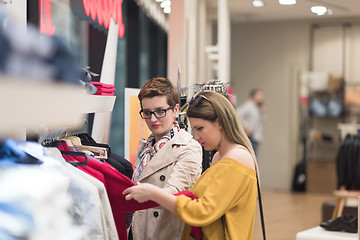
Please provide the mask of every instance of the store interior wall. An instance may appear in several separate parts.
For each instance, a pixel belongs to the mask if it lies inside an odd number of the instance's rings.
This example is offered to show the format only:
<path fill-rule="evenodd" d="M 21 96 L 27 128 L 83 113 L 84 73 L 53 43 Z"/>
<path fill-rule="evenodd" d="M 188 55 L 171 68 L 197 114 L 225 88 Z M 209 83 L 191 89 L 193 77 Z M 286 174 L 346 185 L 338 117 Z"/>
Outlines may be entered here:
<path fill-rule="evenodd" d="M 260 146 L 258 157 L 258 163 L 261 177 L 262 187 L 268 189 L 290 190 L 295 165 L 301 158 L 301 149 L 299 136 L 300 124 L 298 94 L 298 73 L 308 69 L 309 62 L 310 30 L 310 22 L 273 22 L 271 23 L 262 23 L 232 24 L 231 53 L 231 84 L 237 97 L 237 106 L 248 98 L 249 92 L 252 88 L 260 88 L 264 91 L 266 104 L 267 118 L 264 128 L 264 139 Z"/>
<path fill-rule="evenodd" d="M 258 159 L 263 188 L 287 190 L 291 189 L 295 165 L 303 159 L 303 147 L 301 143 L 301 134 L 300 130 L 301 122 L 299 95 L 299 76 L 302 71 L 320 70 L 335 74 L 344 74 L 344 72 L 336 69 L 345 67 L 339 57 L 335 57 L 337 48 L 332 46 L 342 46 L 343 38 L 338 36 L 336 29 L 346 23 L 351 23 L 351 28 L 346 28 L 350 33 L 348 38 L 351 44 L 347 45 L 347 51 L 352 53 L 346 59 L 345 81 L 356 81 L 357 71 L 353 66 L 358 58 L 356 43 L 357 38 L 355 33 L 358 27 L 352 23 L 358 23 L 358 19 L 338 19 L 330 21 L 325 20 L 311 21 L 265 22 L 251 23 L 232 23 L 231 62 L 231 82 L 237 98 L 237 106 L 246 100 L 251 89 L 258 87 L 264 91 L 267 111 L 267 119 L 264 129 L 264 138 L 259 150 Z M 325 32 L 326 40 L 320 41 L 320 45 L 312 45 L 311 34 L 313 24 L 320 24 L 319 26 L 331 26 L 316 30 Z M 316 53 L 316 58 L 311 57 L 312 53 Z M 318 54 L 322 49 L 328 49 L 324 52 Z M 316 67 L 321 63 L 322 68 Z M 334 65 L 334 61 L 339 63 Z"/>

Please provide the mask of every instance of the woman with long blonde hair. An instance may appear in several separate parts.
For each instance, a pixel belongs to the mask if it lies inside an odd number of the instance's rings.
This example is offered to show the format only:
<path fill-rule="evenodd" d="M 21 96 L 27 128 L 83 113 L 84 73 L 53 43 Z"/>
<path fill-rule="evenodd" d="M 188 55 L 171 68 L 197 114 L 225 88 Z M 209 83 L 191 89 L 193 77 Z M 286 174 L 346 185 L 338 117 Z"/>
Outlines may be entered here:
<path fill-rule="evenodd" d="M 257 169 L 256 158 L 250 142 L 242 126 L 232 105 L 225 97 L 218 93 L 210 91 L 204 91 L 196 95 L 189 103 L 187 114 L 193 133 L 194 138 L 202 145 L 205 150 L 217 150 L 212 160 L 211 166 L 204 172 L 191 189 L 196 198 L 192 199 L 183 195 L 175 196 L 165 192 L 159 188 L 149 184 L 141 183 L 124 191 L 127 200 L 134 199 L 140 202 L 151 200 L 172 212 L 185 222 L 181 239 L 194 239 L 191 235 L 191 227 L 201 227 L 203 240 L 231 239 L 244 239 L 248 240 L 252 239 L 256 205 L 257 191 Z"/>

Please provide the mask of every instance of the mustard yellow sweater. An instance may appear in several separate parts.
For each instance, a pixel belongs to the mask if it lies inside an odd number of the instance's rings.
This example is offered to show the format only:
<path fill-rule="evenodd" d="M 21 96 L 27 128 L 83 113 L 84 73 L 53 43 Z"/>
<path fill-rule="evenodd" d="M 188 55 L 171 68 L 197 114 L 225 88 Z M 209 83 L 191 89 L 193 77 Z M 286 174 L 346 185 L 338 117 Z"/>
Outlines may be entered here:
<path fill-rule="evenodd" d="M 230 158 L 224 158 L 214 164 L 202 174 L 191 190 L 198 199 L 193 200 L 183 195 L 177 196 L 176 201 L 175 214 L 185 222 L 181 240 L 194 239 L 190 236 L 191 226 L 200 226 L 202 229 L 203 240 L 224 240 L 223 226 L 221 218 L 225 213 L 226 237 L 227 240 L 252 240 L 257 194 L 257 188 L 256 171 Z"/>

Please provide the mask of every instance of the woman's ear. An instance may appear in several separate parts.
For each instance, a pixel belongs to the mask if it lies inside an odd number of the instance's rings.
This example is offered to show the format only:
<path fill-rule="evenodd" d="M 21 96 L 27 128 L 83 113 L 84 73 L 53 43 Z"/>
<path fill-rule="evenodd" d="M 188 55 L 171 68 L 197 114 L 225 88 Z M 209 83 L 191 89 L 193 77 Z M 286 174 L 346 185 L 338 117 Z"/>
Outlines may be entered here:
<path fill-rule="evenodd" d="M 173 109 L 175 114 L 178 115 L 179 113 L 179 107 L 180 109 L 178 102 L 174 107 Z"/>

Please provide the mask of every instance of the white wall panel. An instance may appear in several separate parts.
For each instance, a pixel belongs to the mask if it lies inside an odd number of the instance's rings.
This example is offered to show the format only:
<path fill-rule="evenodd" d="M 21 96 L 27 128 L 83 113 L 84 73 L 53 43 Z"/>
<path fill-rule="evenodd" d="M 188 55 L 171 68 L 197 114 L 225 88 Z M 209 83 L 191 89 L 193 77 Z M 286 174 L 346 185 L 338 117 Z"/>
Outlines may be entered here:
<path fill-rule="evenodd" d="M 321 27 L 314 29 L 313 55 L 312 57 L 313 61 L 312 70 L 318 72 L 327 72 L 336 76 L 343 76 L 343 33 L 342 35 L 343 29 L 341 25 L 337 26 Z"/>
<path fill-rule="evenodd" d="M 346 62 L 345 69 L 345 80 L 347 83 L 351 82 L 351 83 L 355 82 L 360 83 L 360 66 L 359 68 L 360 60 L 360 26 L 358 25 L 354 25 L 346 28 L 346 53 L 345 64 Z"/>

